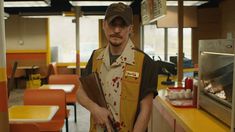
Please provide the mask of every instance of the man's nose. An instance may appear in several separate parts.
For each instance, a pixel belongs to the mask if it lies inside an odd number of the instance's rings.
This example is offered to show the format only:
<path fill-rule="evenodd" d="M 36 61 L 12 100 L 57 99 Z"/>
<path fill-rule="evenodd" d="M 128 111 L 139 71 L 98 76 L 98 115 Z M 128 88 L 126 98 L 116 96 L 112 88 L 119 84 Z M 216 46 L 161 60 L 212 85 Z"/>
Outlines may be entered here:
<path fill-rule="evenodd" d="M 114 28 L 114 32 L 117 33 L 119 33 L 121 31 L 121 27 L 119 26 L 115 26 Z"/>

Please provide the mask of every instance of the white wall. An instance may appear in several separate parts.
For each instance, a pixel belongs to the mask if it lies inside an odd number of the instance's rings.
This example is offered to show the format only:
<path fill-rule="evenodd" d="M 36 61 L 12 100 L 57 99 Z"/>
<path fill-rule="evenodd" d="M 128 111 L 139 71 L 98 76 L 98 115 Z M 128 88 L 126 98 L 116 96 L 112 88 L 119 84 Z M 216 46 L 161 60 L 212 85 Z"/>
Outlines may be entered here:
<path fill-rule="evenodd" d="M 10 16 L 9 18 L 5 20 L 6 38 L 6 49 L 9 50 L 46 50 L 47 34 L 47 19 L 45 18 L 23 18 L 19 16 Z"/>

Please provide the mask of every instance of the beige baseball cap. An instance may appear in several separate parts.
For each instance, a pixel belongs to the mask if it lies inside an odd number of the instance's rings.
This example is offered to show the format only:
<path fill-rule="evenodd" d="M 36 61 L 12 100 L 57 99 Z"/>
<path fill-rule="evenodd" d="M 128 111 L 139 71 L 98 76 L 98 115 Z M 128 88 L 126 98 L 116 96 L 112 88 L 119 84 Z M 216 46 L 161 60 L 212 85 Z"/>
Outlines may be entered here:
<path fill-rule="evenodd" d="M 128 26 L 132 24 L 133 24 L 133 15 L 132 8 L 127 5 L 124 4 L 120 2 L 118 3 L 114 3 L 109 6 L 106 11 L 105 16 L 105 21 L 106 19 L 109 24 L 113 19 L 117 17 L 121 17 L 125 22 Z"/>

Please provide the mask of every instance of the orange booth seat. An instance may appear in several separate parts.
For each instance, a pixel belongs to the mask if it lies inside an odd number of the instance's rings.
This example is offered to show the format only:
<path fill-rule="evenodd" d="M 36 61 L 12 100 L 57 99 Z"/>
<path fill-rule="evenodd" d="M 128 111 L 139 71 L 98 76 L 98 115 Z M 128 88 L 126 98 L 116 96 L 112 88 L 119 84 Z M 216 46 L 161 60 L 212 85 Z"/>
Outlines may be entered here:
<path fill-rule="evenodd" d="M 54 132 L 58 132 L 62 130 L 64 123 L 64 119 L 68 118 L 67 117 L 66 112 L 67 111 L 66 106 L 65 98 L 65 93 L 63 90 L 59 90 L 41 89 L 28 89 L 30 90 L 25 90 L 23 99 L 25 105 L 54 105 L 59 106 L 59 108 L 57 112 L 50 122 L 42 122 L 36 123 L 40 130 L 41 131 Z"/>
<path fill-rule="evenodd" d="M 77 97 L 77 93 L 79 86 L 79 77 L 78 75 L 70 74 L 59 74 L 55 75 L 50 75 L 49 78 L 49 84 L 74 84 L 75 86 L 75 88 L 71 91 L 73 92 L 66 93 L 66 104 L 69 105 L 73 105 L 74 107 L 74 119 L 76 123 L 77 121 L 76 107 Z"/>
<path fill-rule="evenodd" d="M 10 126 L 10 132 L 40 132 L 40 131 L 37 125 L 33 123 L 11 123 L 9 124 Z"/>

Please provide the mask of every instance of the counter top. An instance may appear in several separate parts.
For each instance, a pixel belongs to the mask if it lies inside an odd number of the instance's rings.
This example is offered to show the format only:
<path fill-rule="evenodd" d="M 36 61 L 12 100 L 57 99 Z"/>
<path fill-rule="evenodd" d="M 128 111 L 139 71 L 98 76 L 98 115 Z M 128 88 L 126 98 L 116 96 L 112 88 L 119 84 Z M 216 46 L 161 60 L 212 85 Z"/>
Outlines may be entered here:
<path fill-rule="evenodd" d="M 166 90 L 160 90 L 159 92 L 159 96 L 156 97 L 153 102 L 153 103 L 155 107 L 157 102 L 161 104 L 179 123 L 187 132 L 193 131 L 196 132 L 226 132 L 230 131 L 230 128 L 215 118 L 204 111 L 196 108 L 180 108 L 174 107 L 165 100 Z"/>

